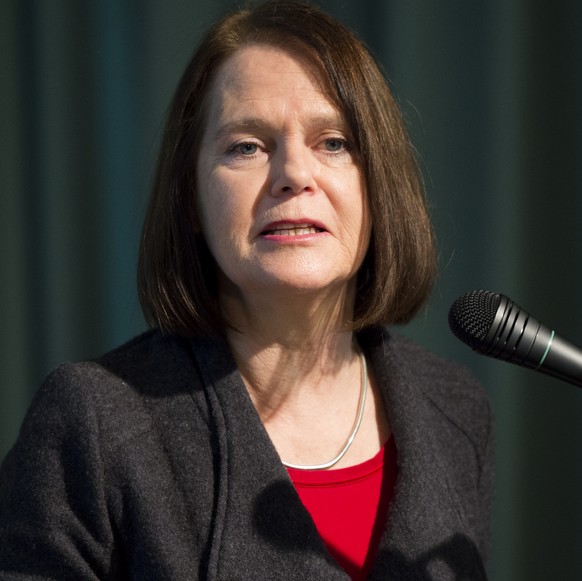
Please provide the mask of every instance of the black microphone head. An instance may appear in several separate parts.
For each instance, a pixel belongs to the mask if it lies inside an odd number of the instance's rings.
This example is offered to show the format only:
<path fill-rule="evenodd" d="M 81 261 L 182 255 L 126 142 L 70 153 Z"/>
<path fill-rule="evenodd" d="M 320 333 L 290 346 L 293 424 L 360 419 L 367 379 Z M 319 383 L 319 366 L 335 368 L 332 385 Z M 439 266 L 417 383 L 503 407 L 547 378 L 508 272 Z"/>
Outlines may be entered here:
<path fill-rule="evenodd" d="M 486 337 L 494 321 L 501 299 L 501 295 L 488 291 L 480 290 L 469 292 L 457 299 L 450 308 L 448 317 L 449 327 L 455 336 L 474 350 L 478 348 Z"/>
<path fill-rule="evenodd" d="M 450 328 L 454 335 L 477 353 L 537 371 L 582 387 L 582 351 L 555 334 L 555 332 L 542 324 L 505 295 L 481 290 L 469 292 L 457 299 L 451 306 L 448 319 Z"/>

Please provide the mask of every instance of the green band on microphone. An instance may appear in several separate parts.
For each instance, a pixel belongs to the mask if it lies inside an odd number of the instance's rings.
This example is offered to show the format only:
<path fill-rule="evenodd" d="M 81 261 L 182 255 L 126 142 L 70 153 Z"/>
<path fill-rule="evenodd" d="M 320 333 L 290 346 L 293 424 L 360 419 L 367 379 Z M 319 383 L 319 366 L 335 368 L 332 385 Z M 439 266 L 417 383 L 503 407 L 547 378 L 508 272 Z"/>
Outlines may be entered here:
<path fill-rule="evenodd" d="M 554 339 L 555 333 L 554 329 L 553 331 L 552 329 L 550 338 L 547 346 L 543 356 L 540 361 L 536 369 L 539 369 L 543 364 L 551 348 Z"/>

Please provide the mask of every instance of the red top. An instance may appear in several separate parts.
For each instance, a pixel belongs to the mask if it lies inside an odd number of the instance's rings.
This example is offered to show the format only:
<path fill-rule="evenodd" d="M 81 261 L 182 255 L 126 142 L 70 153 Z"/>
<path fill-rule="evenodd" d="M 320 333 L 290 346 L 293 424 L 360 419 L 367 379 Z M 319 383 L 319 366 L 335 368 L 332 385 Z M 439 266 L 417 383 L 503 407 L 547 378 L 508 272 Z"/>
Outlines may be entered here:
<path fill-rule="evenodd" d="M 311 515 L 318 531 L 331 554 L 354 580 L 364 580 L 370 570 L 386 520 L 389 504 L 393 496 L 397 470 L 396 463 L 396 450 L 392 436 L 375 457 L 358 465 L 346 468 L 310 471 L 288 468 L 288 472 L 303 503 Z"/>

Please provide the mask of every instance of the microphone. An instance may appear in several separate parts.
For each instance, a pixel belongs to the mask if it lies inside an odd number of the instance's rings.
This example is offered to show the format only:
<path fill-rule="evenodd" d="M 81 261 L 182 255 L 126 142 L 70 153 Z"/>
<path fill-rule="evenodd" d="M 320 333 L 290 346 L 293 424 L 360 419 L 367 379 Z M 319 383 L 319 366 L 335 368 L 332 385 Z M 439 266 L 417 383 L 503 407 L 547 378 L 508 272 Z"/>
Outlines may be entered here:
<path fill-rule="evenodd" d="M 529 368 L 578 386 L 582 387 L 582 351 L 536 320 L 505 295 L 480 290 L 469 292 L 457 299 L 452 305 L 449 312 L 449 326 L 454 335 L 478 353 Z"/>

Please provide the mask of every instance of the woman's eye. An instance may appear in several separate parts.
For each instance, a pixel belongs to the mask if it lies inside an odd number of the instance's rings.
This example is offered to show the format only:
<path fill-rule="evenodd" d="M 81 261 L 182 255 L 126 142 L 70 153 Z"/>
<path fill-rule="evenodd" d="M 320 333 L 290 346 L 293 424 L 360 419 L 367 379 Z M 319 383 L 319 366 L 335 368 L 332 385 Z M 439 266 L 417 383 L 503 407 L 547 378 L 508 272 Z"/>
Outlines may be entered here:
<path fill-rule="evenodd" d="M 248 143 L 241 143 L 234 146 L 232 150 L 234 153 L 238 153 L 244 156 L 250 156 L 256 153 L 258 149 L 258 145 L 254 143 L 246 142 Z"/>
<path fill-rule="evenodd" d="M 330 138 L 325 140 L 324 145 L 326 150 L 332 152 L 336 152 L 340 151 L 346 147 L 346 141 L 342 139 L 338 138 Z"/>

